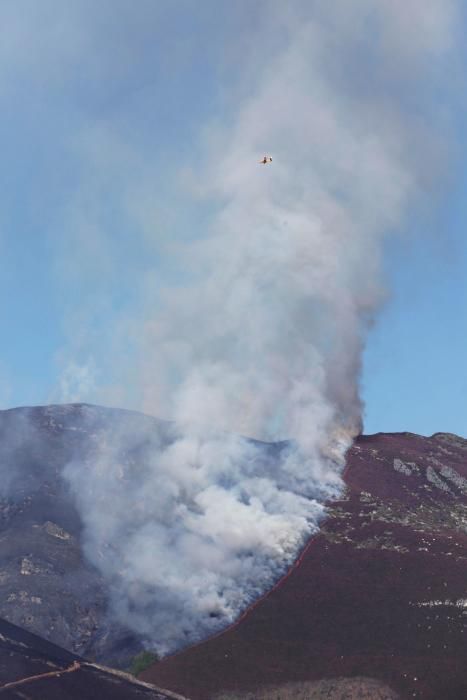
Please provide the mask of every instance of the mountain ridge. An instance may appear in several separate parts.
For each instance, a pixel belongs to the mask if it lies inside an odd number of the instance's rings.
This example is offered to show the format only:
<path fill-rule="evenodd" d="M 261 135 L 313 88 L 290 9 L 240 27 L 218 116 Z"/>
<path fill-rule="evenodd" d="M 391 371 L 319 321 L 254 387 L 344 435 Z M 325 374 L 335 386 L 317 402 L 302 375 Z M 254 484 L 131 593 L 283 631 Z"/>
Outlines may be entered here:
<path fill-rule="evenodd" d="M 467 559 L 467 439 L 441 431 L 428 437 L 406 432 L 360 435 L 349 450 L 344 475 L 347 490 L 328 506 L 327 520 L 322 521 L 320 531 L 310 539 L 293 567 L 227 629 L 169 657 L 141 677 L 195 700 L 205 700 L 223 692 L 253 693 L 255 684 L 318 682 L 357 677 L 377 681 L 401 697 L 442 698 L 459 698 L 467 687 L 460 660 L 465 652 L 467 597 L 464 572 Z M 145 639 L 116 623 L 108 614 L 109 598 L 105 580 L 83 556 L 81 538 L 83 523 L 61 479 L 62 465 L 93 446 L 100 429 L 117 428 L 120 420 L 135 431 L 135 446 L 151 431 L 170 431 L 174 424 L 126 409 L 107 409 L 87 403 L 6 409 L 0 412 L 0 452 L 3 494 L 0 503 L 0 616 L 76 653 L 110 665 L 126 666 L 129 658 L 144 648 Z M 434 675 L 429 667 L 436 664 L 444 671 Z M 264 443 L 267 451 L 274 448 L 276 443 Z M 226 658 L 218 656 L 226 648 Z"/>

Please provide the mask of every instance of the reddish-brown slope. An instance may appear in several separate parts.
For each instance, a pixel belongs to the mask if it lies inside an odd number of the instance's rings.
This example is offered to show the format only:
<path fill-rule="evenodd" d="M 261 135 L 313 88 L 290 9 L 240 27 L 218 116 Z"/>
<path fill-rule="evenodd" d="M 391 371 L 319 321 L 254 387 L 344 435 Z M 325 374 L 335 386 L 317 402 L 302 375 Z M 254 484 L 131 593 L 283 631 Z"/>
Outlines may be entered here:
<path fill-rule="evenodd" d="M 310 541 L 297 567 L 267 596 L 258 603 L 238 623 L 219 636 L 172 656 L 145 672 L 143 678 L 198 700 L 208 700 L 226 689 L 242 693 L 267 685 L 325 678 L 365 676 L 382 680 L 403 698 L 458 700 L 467 696 L 467 531 L 467 441 L 443 433 L 429 438 L 408 434 L 378 435 L 359 438 L 348 455 L 346 474 L 347 491 L 341 500 L 330 505 L 330 515 L 320 534 Z"/>

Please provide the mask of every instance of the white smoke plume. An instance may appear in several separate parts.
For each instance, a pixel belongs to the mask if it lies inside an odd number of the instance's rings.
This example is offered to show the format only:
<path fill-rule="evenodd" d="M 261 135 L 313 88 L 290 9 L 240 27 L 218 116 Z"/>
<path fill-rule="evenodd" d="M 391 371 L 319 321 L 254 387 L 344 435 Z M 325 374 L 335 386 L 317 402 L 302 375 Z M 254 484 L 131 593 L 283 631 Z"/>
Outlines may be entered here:
<path fill-rule="evenodd" d="M 79 365 L 74 362 L 70 362 L 62 371 L 60 381 L 60 398 L 63 403 L 74 403 L 79 401 L 80 397 L 94 390 L 96 384 L 96 380 L 94 374 L 94 369 L 92 360 L 88 360 L 86 363 Z"/>
<path fill-rule="evenodd" d="M 409 202 L 416 204 L 443 156 L 442 115 L 436 104 L 434 91 L 453 45 L 457 3 L 447 0 L 363 1 L 268 4 L 262 29 L 244 49 L 247 56 L 266 51 L 251 77 L 245 60 L 245 79 L 232 93 L 231 113 L 207 127 L 201 141 L 203 162 L 185 170 L 184 180 L 212 215 L 203 236 L 185 247 L 186 286 L 168 289 L 153 315 L 149 309 L 140 332 L 139 368 L 146 412 L 175 420 L 170 439 L 144 435 L 150 446 L 143 459 L 132 458 L 133 427 L 102 439 L 98 458 L 89 464 L 71 463 L 65 471 L 84 517 L 87 555 L 110 580 L 116 613 L 165 653 L 229 623 L 290 564 L 308 535 L 317 528 L 325 499 L 339 492 L 345 452 L 360 429 L 362 409 L 357 383 L 366 328 L 384 298 L 380 267 L 385 236 L 403 228 Z M 274 449 L 233 435 L 247 436 L 269 441 L 292 440 Z M 272 154 L 273 163 L 265 168 L 256 162 L 265 154 Z"/>

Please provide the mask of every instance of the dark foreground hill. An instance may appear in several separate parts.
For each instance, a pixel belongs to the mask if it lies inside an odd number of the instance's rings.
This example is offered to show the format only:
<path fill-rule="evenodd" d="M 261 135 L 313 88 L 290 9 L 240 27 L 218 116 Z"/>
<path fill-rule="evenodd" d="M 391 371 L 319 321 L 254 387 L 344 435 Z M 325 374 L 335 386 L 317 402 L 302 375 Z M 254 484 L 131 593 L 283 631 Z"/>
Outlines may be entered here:
<path fill-rule="evenodd" d="M 0 620 L 0 698 L 6 700 L 184 700 L 181 696 L 161 690 L 137 680 L 123 673 L 110 670 L 89 662 L 7 622 Z"/>
<path fill-rule="evenodd" d="M 419 698 L 426 700 L 462 700 L 467 697 L 467 441 L 446 433 L 426 438 L 411 434 L 380 434 L 358 439 L 348 455 L 345 477 L 348 489 L 343 497 L 329 506 L 329 518 L 319 534 L 310 541 L 297 565 L 276 587 L 226 632 L 169 658 L 143 673 L 141 678 L 201 700 L 220 698 L 236 700 L 283 700 L 287 698 L 368 699 Z"/>

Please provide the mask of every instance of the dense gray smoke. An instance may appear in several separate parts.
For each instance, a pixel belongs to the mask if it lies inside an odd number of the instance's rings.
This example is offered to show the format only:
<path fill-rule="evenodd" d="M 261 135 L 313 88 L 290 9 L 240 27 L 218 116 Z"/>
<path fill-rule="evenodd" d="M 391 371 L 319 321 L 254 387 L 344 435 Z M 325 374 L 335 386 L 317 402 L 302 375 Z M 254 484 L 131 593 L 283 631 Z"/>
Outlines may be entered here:
<path fill-rule="evenodd" d="M 288 566 L 308 535 L 316 529 L 326 498 L 339 492 L 344 454 L 362 424 L 358 382 L 364 331 L 383 298 L 380 265 L 384 237 L 402 226 L 409 202 L 416 202 L 428 170 L 434 172 L 441 146 L 433 85 L 451 48 L 456 4 L 447 0 L 380 0 L 353 2 L 272 4 L 263 31 L 256 38 L 258 53 L 264 41 L 269 60 L 255 63 L 257 73 L 234 91 L 232 112 L 220 125 L 212 124 L 203 140 L 204 164 L 192 179 L 194 195 L 208 202 L 212 212 L 208 229 L 186 252 L 187 280 L 185 287 L 168 290 L 156 314 L 148 314 L 141 328 L 140 369 L 147 412 L 174 420 L 177 427 L 169 440 L 146 436 L 152 446 L 144 461 L 121 459 L 132 439 L 129 430 L 102 441 L 99 457 L 89 465 L 74 462 L 66 469 L 86 524 L 87 554 L 113 585 L 115 611 L 165 653 L 229 622 Z M 260 449 L 257 444 L 234 434 L 270 441 L 292 440 L 288 446 Z M 265 154 L 273 155 L 272 165 L 263 168 L 256 161 Z"/>
<path fill-rule="evenodd" d="M 219 433 L 180 431 L 173 426 L 161 433 L 135 430 L 138 421 L 132 420 L 126 427 L 122 424 L 102 433 L 97 458 L 93 454 L 85 464 L 82 459 L 68 464 L 65 474 L 74 488 L 79 509 L 84 515 L 87 534 L 86 554 L 108 577 L 113 593 L 114 609 L 121 619 L 141 633 L 162 652 L 172 650 L 232 621 L 241 609 L 259 595 L 292 560 L 306 533 L 312 532 L 323 510 L 318 500 L 331 493 L 332 485 L 318 482 L 318 476 L 301 474 L 293 449 L 285 443 L 271 446 Z"/>

